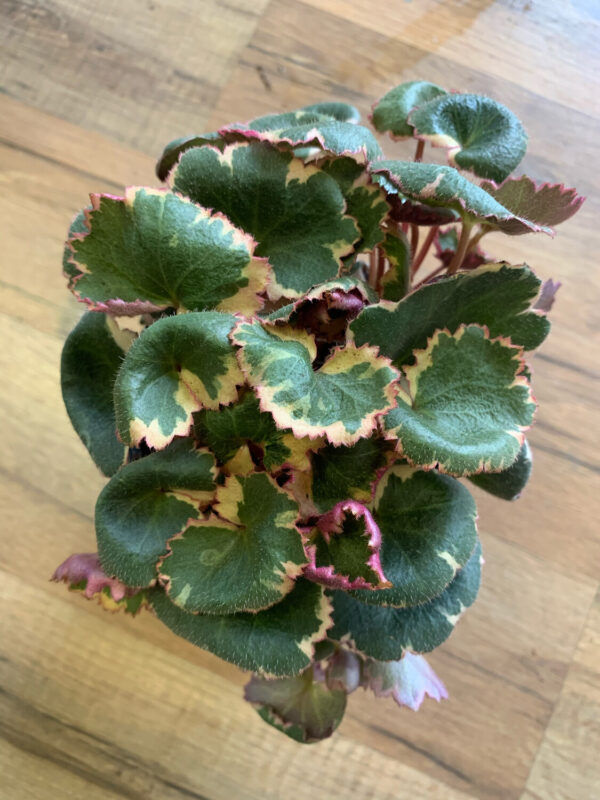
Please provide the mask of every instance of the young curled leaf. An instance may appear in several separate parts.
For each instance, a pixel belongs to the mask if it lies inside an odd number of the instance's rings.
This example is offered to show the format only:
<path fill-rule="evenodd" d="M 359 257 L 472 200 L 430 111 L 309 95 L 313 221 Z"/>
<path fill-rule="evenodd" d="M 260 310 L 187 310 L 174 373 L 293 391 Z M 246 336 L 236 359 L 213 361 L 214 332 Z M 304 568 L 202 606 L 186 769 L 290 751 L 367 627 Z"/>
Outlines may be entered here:
<path fill-rule="evenodd" d="M 183 314 L 164 318 L 156 322 L 139 337 L 128 352 L 120 368 L 114 387 L 116 417 L 120 438 L 134 447 L 145 439 L 148 446 L 160 449 L 166 446 L 174 437 L 187 435 L 193 422 L 193 413 L 203 408 L 216 409 L 237 400 L 237 387 L 245 383 L 228 336 L 237 320 L 233 315 L 208 311 Z"/>
<path fill-rule="evenodd" d="M 392 586 L 383 573 L 380 559 L 381 533 L 368 508 L 359 502 L 352 500 L 347 500 L 339 503 L 317 521 L 318 535 L 305 547 L 310 562 L 304 569 L 304 574 L 308 579 L 334 589 L 361 589 L 372 591 Z"/>
<path fill-rule="evenodd" d="M 170 192 L 155 189 L 130 187 L 123 198 L 106 195 L 91 195 L 92 209 L 85 211 L 86 233 L 73 233 L 68 243 L 70 250 L 69 288 L 93 309 L 124 315 L 133 315 L 174 307 L 186 310 L 207 309 L 232 310 L 252 315 L 264 302 L 259 295 L 267 287 L 268 267 L 265 261 L 254 257 L 255 241 L 223 216 Z"/>
<path fill-rule="evenodd" d="M 396 661 L 377 661 L 373 659 L 366 659 L 363 669 L 363 687 L 372 690 L 377 697 L 392 697 L 399 706 L 406 706 L 417 712 L 426 696 L 439 701 L 448 698 L 448 693 L 443 683 L 422 655 L 418 655 L 405 651 L 401 659 Z"/>
<path fill-rule="evenodd" d="M 303 743 L 310 743 L 320 741 L 332 735 L 342 720 L 346 707 L 347 693 L 342 690 L 329 688 L 322 680 L 317 678 L 318 667 L 313 667 L 297 677 L 269 680 L 254 675 L 245 688 L 245 699 L 255 707 L 262 719 L 296 741 Z"/>
<path fill-rule="evenodd" d="M 408 389 L 400 392 L 398 406 L 387 414 L 384 421 L 386 437 L 398 439 L 397 449 L 413 464 L 430 469 L 436 466 L 442 471 L 453 475 L 464 476 L 484 471 L 500 471 L 511 465 L 516 459 L 524 439 L 524 432 L 531 426 L 536 406 L 529 383 L 523 374 L 524 365 L 521 348 L 513 346 L 510 340 L 489 337 L 488 330 L 475 325 L 459 326 L 456 332 L 438 331 L 432 336 L 424 350 L 415 352 L 415 364 L 404 368 Z"/>
<path fill-rule="evenodd" d="M 168 542 L 169 551 L 159 564 L 160 578 L 173 602 L 187 611 L 208 614 L 227 614 L 242 611 L 258 611 L 279 602 L 292 588 L 306 561 L 300 535 L 295 525 L 298 515 L 298 505 L 265 472 L 241 476 L 233 476 L 217 489 L 215 501 L 217 515 L 191 522 L 188 528 Z"/>
<path fill-rule="evenodd" d="M 389 132 L 395 140 L 413 137 L 413 126 L 409 121 L 409 115 L 412 109 L 441 95 L 446 95 L 446 91 L 435 84 L 425 81 L 410 81 L 397 86 L 384 95 L 374 106 L 370 118 L 375 128 L 380 132 Z"/>
<path fill-rule="evenodd" d="M 297 437 L 314 437 L 325 436 L 333 444 L 351 444 L 370 434 L 376 425 L 377 417 L 393 406 L 398 374 L 386 358 L 379 357 L 376 350 L 367 346 L 360 348 L 350 345 L 334 351 L 318 370 L 312 369 L 317 353 L 314 338 L 305 332 L 286 326 L 278 327 L 242 322 L 233 330 L 232 339 L 240 348 L 238 358 L 243 371 L 259 398 L 262 410 L 271 412 L 278 427 L 291 429 Z"/>

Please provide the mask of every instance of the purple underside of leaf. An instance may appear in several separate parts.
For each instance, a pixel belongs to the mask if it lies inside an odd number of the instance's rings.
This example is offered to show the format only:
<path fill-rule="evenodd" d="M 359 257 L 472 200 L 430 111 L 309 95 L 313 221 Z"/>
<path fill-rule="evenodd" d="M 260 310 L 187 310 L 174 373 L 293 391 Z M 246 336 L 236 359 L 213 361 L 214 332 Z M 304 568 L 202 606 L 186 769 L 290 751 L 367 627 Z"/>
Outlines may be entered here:
<path fill-rule="evenodd" d="M 533 308 L 546 312 L 550 311 L 555 301 L 557 292 L 562 285 L 560 281 L 554 281 L 551 279 L 547 279 L 542 285 L 539 296 Z"/>
<path fill-rule="evenodd" d="M 360 575 L 352 579 L 346 575 L 341 575 L 337 573 L 334 565 L 316 566 L 317 547 L 308 543 L 305 548 L 309 563 L 304 569 L 304 575 L 309 579 L 333 589 L 351 590 L 356 589 L 367 589 L 374 590 L 391 586 L 384 574 L 380 560 L 381 534 L 380 530 L 369 510 L 360 502 L 353 500 L 346 500 L 337 504 L 328 512 L 320 517 L 317 523 L 317 527 L 328 544 L 331 537 L 343 535 L 343 523 L 347 514 L 351 514 L 357 519 L 364 519 L 365 533 L 369 555 L 366 561 L 366 565 L 377 577 L 378 581 L 375 585 Z"/>
<path fill-rule="evenodd" d="M 445 686 L 424 657 L 406 651 L 399 662 L 377 662 L 369 659 L 365 664 L 364 671 L 363 686 L 373 691 L 377 697 L 392 697 L 398 705 L 408 707 L 415 711 L 419 709 L 424 699 L 428 696 L 437 701 L 448 698 L 448 693 Z"/>
<path fill-rule="evenodd" d="M 85 581 L 86 585 L 84 591 L 85 597 L 90 598 L 108 587 L 113 600 L 117 602 L 125 598 L 127 594 L 131 594 L 131 589 L 118 579 L 107 576 L 102 567 L 97 553 L 83 553 L 70 555 L 54 572 L 52 580 L 57 582 L 63 581 L 71 585 L 75 585 Z"/>

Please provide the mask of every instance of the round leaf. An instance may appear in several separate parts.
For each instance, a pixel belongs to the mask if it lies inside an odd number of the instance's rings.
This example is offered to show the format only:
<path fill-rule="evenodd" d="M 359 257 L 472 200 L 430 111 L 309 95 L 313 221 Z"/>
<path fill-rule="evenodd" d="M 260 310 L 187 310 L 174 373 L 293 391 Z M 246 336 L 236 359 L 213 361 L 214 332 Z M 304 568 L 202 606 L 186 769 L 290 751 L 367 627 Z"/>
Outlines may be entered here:
<path fill-rule="evenodd" d="M 508 469 L 495 473 L 482 473 L 470 476 L 470 480 L 479 488 L 495 496 L 505 500 L 512 501 L 519 498 L 529 479 L 532 468 L 532 459 L 531 450 L 527 441 L 525 439 L 516 460 Z"/>
<path fill-rule="evenodd" d="M 395 139 L 409 138 L 413 136 L 413 127 L 408 120 L 409 114 L 413 108 L 429 101 L 436 97 L 447 94 L 445 90 L 435 84 L 424 81 L 410 81 L 397 86 L 382 97 L 374 107 L 371 120 L 375 128 L 380 132 L 390 132 Z"/>
<path fill-rule="evenodd" d="M 256 611 L 271 606 L 292 590 L 295 578 L 299 575 L 306 560 L 300 535 L 294 524 L 298 516 L 298 505 L 263 472 L 251 474 L 246 477 L 234 476 L 217 489 L 216 502 L 218 515 L 197 521 L 169 542 L 170 553 L 163 560 L 159 568 L 161 579 L 167 586 L 167 592 L 175 604 L 191 612 L 226 614 L 238 611 Z"/>
<path fill-rule="evenodd" d="M 190 518 L 198 518 L 200 506 L 209 502 L 214 494 L 216 472 L 214 458 L 208 451 L 194 450 L 191 440 L 177 440 L 163 451 L 151 454 L 123 467 L 104 488 L 97 501 L 95 515 L 96 532 L 100 559 L 106 574 L 115 576 L 130 586 L 148 586 L 156 577 L 156 562 L 166 551 L 167 540 L 182 529 Z"/>
<path fill-rule="evenodd" d="M 161 181 L 165 181 L 174 165 L 176 164 L 181 154 L 192 147 L 198 147 L 207 144 L 211 144 L 218 147 L 222 141 L 221 136 L 215 132 L 203 134 L 186 136 L 175 139 L 167 144 L 156 166 L 156 172 L 157 176 Z"/>
<path fill-rule="evenodd" d="M 508 108 L 488 97 L 474 94 L 451 93 L 435 98 L 413 110 L 409 116 L 409 124 L 413 126 L 415 136 L 436 146 L 447 148 L 449 163 L 460 168 L 470 170 L 480 177 L 503 181 L 521 161 L 526 151 L 527 136 L 521 123 Z"/>
<path fill-rule="evenodd" d="M 309 666 L 313 657 L 315 644 L 324 638 L 331 623 L 331 602 L 324 596 L 323 588 L 299 577 L 293 589 L 282 601 L 267 609 L 256 613 L 248 612 L 226 615 L 191 614 L 174 605 L 162 591 L 157 589 L 151 593 L 151 601 L 158 618 L 176 634 L 226 660 L 244 669 L 278 677 L 297 675 Z"/>
<path fill-rule="evenodd" d="M 338 101 L 326 101 L 303 107 L 302 111 L 316 113 L 322 115 L 331 117 L 341 122 L 356 123 L 360 122 L 360 113 L 356 107 L 346 103 Z"/>
<path fill-rule="evenodd" d="M 475 503 L 467 489 L 454 479 L 434 471 L 418 471 L 406 465 L 394 465 L 384 475 L 377 485 L 373 508 L 374 518 L 381 531 L 381 566 L 386 577 L 394 587 L 377 591 L 353 591 L 355 598 L 370 604 L 400 607 L 421 604 L 440 594 L 470 558 L 477 540 Z"/>
<path fill-rule="evenodd" d="M 252 234 L 258 240 L 257 255 L 267 257 L 274 270 L 275 282 L 268 286 L 271 298 L 300 296 L 316 284 L 335 277 L 339 271 L 341 257 L 351 252 L 359 234 L 353 220 L 345 214 L 344 198 L 335 180 L 316 167 L 308 166 L 288 152 L 280 152 L 267 143 L 256 142 L 250 143 L 243 142 L 227 146 L 223 153 L 211 147 L 194 148 L 183 155 L 174 174 L 174 187 L 194 201 L 223 212 L 236 225 Z"/>
<path fill-rule="evenodd" d="M 237 319 L 231 315 L 215 312 L 191 312 L 186 314 L 163 318 L 152 325 L 136 340 L 126 356 L 119 371 L 114 390 L 117 423 L 121 439 L 134 446 L 145 439 L 149 446 L 160 449 L 176 436 L 186 435 L 192 423 L 192 413 L 202 408 L 215 408 L 233 402 L 237 397 L 237 386 L 244 383 L 228 335 Z"/>
<path fill-rule="evenodd" d="M 454 335 L 444 331 L 435 332 L 425 350 L 417 351 L 415 364 L 404 369 L 408 385 L 407 393 L 399 393 L 399 403 L 385 418 L 386 436 L 399 438 L 398 449 L 414 464 L 430 468 L 437 465 L 441 471 L 460 476 L 485 471 L 500 471 L 514 462 L 524 439 L 524 431 L 532 424 L 535 406 L 528 381 L 522 373 L 524 366 L 521 349 L 511 345 L 510 340 L 490 339 L 485 329 L 473 325 L 459 327 Z"/>

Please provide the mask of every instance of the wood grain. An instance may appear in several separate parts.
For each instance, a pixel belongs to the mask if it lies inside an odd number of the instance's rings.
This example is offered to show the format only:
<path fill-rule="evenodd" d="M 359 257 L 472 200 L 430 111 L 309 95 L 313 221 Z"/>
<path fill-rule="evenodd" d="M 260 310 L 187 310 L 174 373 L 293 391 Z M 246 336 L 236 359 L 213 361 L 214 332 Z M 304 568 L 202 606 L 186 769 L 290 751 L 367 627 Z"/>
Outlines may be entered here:
<path fill-rule="evenodd" d="M 267 728 L 240 698 L 245 677 L 237 669 L 175 637 L 148 614 L 134 620 L 108 614 L 48 581 L 53 569 L 69 552 L 94 550 L 93 507 L 103 482 L 69 424 L 59 395 L 59 363 L 62 341 L 82 311 L 66 290 L 60 272 L 62 240 L 70 219 L 86 202 L 89 191 L 119 192 L 124 185 L 154 183 L 152 155 L 170 138 L 255 114 L 337 97 L 356 103 L 366 115 L 372 102 L 394 83 L 419 77 L 457 88 L 485 92 L 508 104 L 525 122 L 531 138 L 524 169 L 538 179 L 566 182 L 597 199 L 599 17 L 595 5 L 585 0 L 557 4 L 531 0 L 396 0 L 375 6 L 368 0 L 210 0 L 196 5 L 179 0 L 90 2 L 3 0 L 0 69 L 0 415 L 2 422 L 0 514 L 3 615 L 0 620 L 0 798 L 53 800 L 57 797 L 231 800 L 352 796 L 361 800 L 504 798 L 588 800 L 599 796 L 600 694 L 600 563 L 597 399 L 599 202 L 592 198 L 556 237 L 489 238 L 488 250 L 564 282 L 552 315 L 555 331 L 534 362 L 534 391 L 541 405 L 531 439 L 535 455 L 535 474 L 521 501 L 507 505 L 476 492 L 486 563 L 481 596 L 448 642 L 430 659 L 450 689 L 450 701 L 426 704 L 417 715 L 358 691 L 338 735 L 321 745 L 303 749 Z M 405 144 L 384 142 L 389 154 L 410 154 Z"/>

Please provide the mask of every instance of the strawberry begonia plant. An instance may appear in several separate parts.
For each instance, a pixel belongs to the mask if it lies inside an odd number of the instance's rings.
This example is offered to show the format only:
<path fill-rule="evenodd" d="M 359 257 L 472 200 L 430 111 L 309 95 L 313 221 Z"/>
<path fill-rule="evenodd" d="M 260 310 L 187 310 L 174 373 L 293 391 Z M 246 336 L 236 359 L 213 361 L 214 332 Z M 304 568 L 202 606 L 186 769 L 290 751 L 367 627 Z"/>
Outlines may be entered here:
<path fill-rule="evenodd" d="M 302 743 L 323 739 L 340 725 L 349 692 L 361 687 L 417 710 L 426 694 L 439 700 L 447 690 L 422 656 L 442 644 L 477 595 L 482 560 L 473 498 L 462 478 L 507 501 L 517 498 L 529 478 L 532 458 L 525 436 L 536 412 L 527 360 L 549 333 L 547 314 L 559 284 L 541 281 L 526 264 L 513 265 L 488 256 L 480 246 L 486 233 L 553 233 L 553 226 L 574 214 L 583 200 L 573 190 L 510 175 L 525 154 L 527 136 L 511 111 L 488 97 L 450 92 L 427 82 L 411 82 L 391 90 L 372 110 L 375 129 L 417 142 L 414 161 L 387 160 L 355 109 L 343 103 L 323 103 L 174 141 L 166 147 L 156 169 L 163 188 L 129 187 L 122 197 L 97 194 L 71 224 L 63 262 L 70 289 L 88 308 L 65 343 L 62 360 L 62 391 L 71 422 L 99 468 L 109 479 L 96 504 L 97 553 L 71 556 L 54 575 L 115 611 L 149 609 L 176 634 L 253 673 L 245 694 L 264 720 Z M 449 166 L 422 161 L 426 144 L 446 149 Z M 438 263 L 426 278 L 418 274 L 428 252 Z"/>

